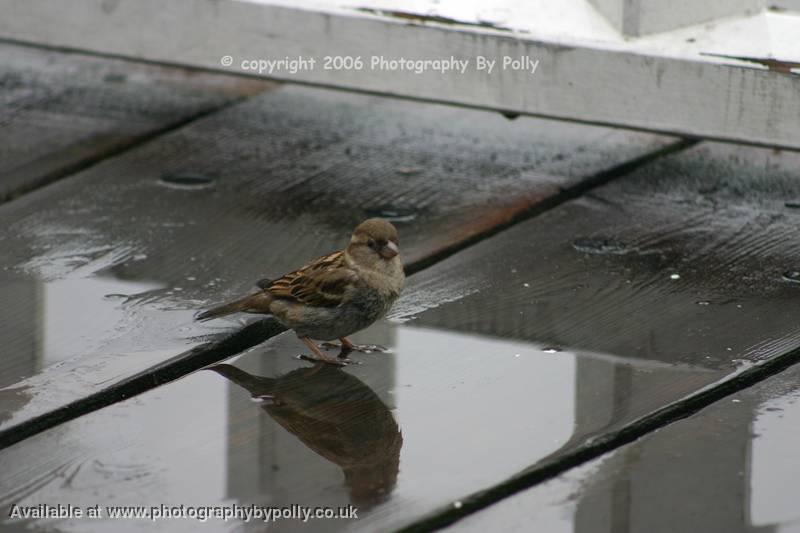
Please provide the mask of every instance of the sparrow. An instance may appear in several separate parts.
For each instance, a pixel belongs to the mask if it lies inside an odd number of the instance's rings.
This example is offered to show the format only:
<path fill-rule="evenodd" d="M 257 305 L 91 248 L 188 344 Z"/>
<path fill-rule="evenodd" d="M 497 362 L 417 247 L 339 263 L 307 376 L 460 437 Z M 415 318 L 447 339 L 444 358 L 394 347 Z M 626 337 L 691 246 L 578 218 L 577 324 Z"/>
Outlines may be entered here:
<path fill-rule="evenodd" d="M 356 377 L 330 365 L 319 365 L 314 368 L 301 368 L 277 377 L 257 376 L 231 365 L 219 364 L 209 368 L 247 390 L 252 398 L 260 401 L 262 409 L 281 426 L 294 435 L 306 446 L 317 454 L 341 468 L 353 504 L 367 508 L 384 501 L 396 485 L 399 469 L 400 454 L 403 443 L 402 435 L 391 411 L 371 388 Z"/>
<path fill-rule="evenodd" d="M 340 365 L 350 361 L 344 358 L 350 350 L 364 350 L 349 341 L 346 337 L 365 328 L 386 315 L 404 287 L 405 276 L 400 256 L 398 233 L 392 223 L 380 218 L 369 218 L 356 227 L 345 249 L 322 256 L 298 269 L 273 280 L 264 279 L 258 282 L 259 291 L 240 299 L 203 312 L 197 316 L 197 320 L 207 320 L 239 312 L 272 315 L 287 328 L 292 329 L 314 355 L 309 359 Z M 341 342 L 342 351 L 339 358 L 332 358 L 324 354 L 311 339 L 326 341 L 337 339 Z"/>

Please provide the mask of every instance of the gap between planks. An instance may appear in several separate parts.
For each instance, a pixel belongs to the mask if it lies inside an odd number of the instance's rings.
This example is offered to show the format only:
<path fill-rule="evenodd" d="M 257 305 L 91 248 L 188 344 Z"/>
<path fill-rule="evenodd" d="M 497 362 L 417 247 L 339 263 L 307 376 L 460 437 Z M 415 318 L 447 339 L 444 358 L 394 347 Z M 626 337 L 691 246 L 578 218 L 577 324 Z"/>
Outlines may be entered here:
<path fill-rule="evenodd" d="M 117 402 L 143 393 L 209 365 L 232 357 L 285 331 L 284 327 L 271 317 L 248 325 L 226 337 L 197 346 L 147 370 L 81 399 L 16 425 L 0 431 L 0 450 L 46 430 Z M 483 231 L 405 266 L 406 274 L 410 276 L 460 251 L 515 225 L 578 197 L 595 188 L 633 171 L 658 158 L 689 148 L 700 141 L 692 139 L 681 139 L 667 146 L 595 174 L 570 187 L 565 187 L 553 196 L 527 209 L 514 214 Z M 217 108 L 183 121 L 183 125 L 221 109 Z M 178 129 L 180 125 L 173 125 L 160 132 Z"/>

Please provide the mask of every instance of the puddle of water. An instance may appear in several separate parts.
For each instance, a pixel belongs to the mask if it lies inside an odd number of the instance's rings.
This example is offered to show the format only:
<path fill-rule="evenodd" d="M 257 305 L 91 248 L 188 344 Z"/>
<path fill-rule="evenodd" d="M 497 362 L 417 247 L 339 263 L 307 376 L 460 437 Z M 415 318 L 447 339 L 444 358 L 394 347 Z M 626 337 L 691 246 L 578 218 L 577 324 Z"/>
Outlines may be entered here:
<path fill-rule="evenodd" d="M 755 437 L 751 444 L 749 504 L 748 508 L 751 525 L 761 527 L 779 523 L 800 521 L 800 511 L 797 507 L 798 480 L 800 480 L 800 462 L 795 460 L 800 438 L 798 431 L 800 427 L 800 394 L 794 393 L 770 400 L 761 405 L 758 413 L 752 424 L 752 432 Z"/>
<path fill-rule="evenodd" d="M 800 374 L 795 370 L 788 371 L 714 404 L 694 415 L 572 470 L 552 480 L 515 495 L 459 523 L 449 530 L 481 531 L 488 528 L 506 531 L 563 531 L 575 532 L 609 530 L 622 532 L 659 531 L 794 531 L 800 522 L 796 499 L 800 467 L 795 459 L 800 436 L 800 391 L 797 385 Z"/>
<path fill-rule="evenodd" d="M 396 224 L 400 223 L 400 224 L 413 221 L 418 217 L 418 210 L 413 208 L 407 208 L 387 206 L 380 206 L 382 207 L 368 208 L 364 210 L 366 217 L 379 217 L 384 218 Z M 409 169 L 403 169 L 407 171 L 404 174 L 414 173 Z"/>
<path fill-rule="evenodd" d="M 142 505 L 213 505 L 232 504 L 338 506 L 353 503 L 359 507 L 359 521 L 325 521 L 322 530 L 388 530 L 501 480 L 538 461 L 577 444 L 582 438 L 651 409 L 652 394 L 645 391 L 669 389 L 680 372 L 682 382 L 691 381 L 692 371 L 663 364 L 625 360 L 601 354 L 577 353 L 567 348 L 383 321 L 353 338 L 354 342 L 386 345 L 393 353 L 350 354 L 363 363 L 345 369 L 312 367 L 292 357 L 305 349 L 291 333 L 279 336 L 214 372 L 205 370 L 57 427 L 4 450 L 3 463 L 11 466 L 0 480 L 0 503 L 63 502 L 81 506 L 127 502 Z M 148 522 L 149 526 L 165 531 L 192 526 L 193 520 Z M 56 531 L 84 531 L 80 519 L 47 524 Z M 137 530 L 137 521 L 115 521 L 115 530 Z M 706 372 L 697 372 L 701 382 L 714 378 Z M 244 529 L 257 529 L 260 524 L 250 523 Z M 287 522 L 280 529 L 295 527 Z"/>
<path fill-rule="evenodd" d="M 800 283 L 800 270 L 790 270 L 785 272 L 784 272 L 782 276 L 784 280 L 794 283 Z"/>
<path fill-rule="evenodd" d="M 189 172 L 177 172 L 163 175 L 160 179 L 161 183 L 172 188 L 185 189 L 205 189 L 213 186 L 215 181 L 213 177 L 204 174 Z"/>
<path fill-rule="evenodd" d="M 0 365 L 0 386 L 8 385 L 76 355 L 97 352 L 111 339 L 123 335 L 135 325 L 124 306 L 125 299 L 133 295 L 161 287 L 155 282 L 121 280 L 106 276 L 70 277 L 47 282 L 27 277 L 0 278 L 0 300 L 11 304 L 0 311 L 0 351 L 3 355 Z"/>

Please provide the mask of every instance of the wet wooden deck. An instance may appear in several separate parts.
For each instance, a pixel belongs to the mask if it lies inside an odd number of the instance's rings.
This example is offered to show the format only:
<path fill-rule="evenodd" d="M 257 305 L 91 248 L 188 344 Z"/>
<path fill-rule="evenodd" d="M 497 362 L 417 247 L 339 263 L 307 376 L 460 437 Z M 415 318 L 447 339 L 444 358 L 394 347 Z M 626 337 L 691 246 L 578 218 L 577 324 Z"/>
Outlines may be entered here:
<path fill-rule="evenodd" d="M 263 530 L 264 522 L 214 519 L 12 518 L 14 508 L 43 504 L 80 506 L 357 506 L 358 520 L 276 521 L 271 529 L 327 531 L 455 530 L 628 531 L 744 531 L 798 527 L 792 452 L 800 438 L 794 426 L 798 371 L 788 368 L 800 359 L 800 325 L 793 312 L 800 289 L 800 155 L 531 118 L 508 120 L 499 114 L 256 81 L 0 43 L 0 416 L 0 528 L 4 530 L 101 531 Z M 281 273 L 319 254 L 339 248 L 356 222 L 378 214 L 396 221 L 410 281 L 391 317 L 355 337 L 392 348 L 389 354 L 359 354 L 360 365 L 318 370 L 295 358 L 303 346 L 269 319 L 242 317 L 197 324 L 194 311 L 247 290 L 255 280 Z"/>

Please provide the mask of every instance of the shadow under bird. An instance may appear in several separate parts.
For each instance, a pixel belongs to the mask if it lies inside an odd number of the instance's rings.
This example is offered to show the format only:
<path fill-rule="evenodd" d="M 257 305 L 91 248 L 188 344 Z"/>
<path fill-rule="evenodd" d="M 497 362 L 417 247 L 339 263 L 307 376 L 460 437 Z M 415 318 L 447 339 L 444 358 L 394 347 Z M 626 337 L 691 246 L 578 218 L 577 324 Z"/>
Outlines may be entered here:
<path fill-rule="evenodd" d="M 208 310 L 198 315 L 196 319 L 205 320 L 240 312 L 272 315 L 286 327 L 292 329 L 313 353 L 313 360 L 341 365 L 351 362 L 343 356 L 351 350 L 363 350 L 368 348 L 352 344 L 346 337 L 367 327 L 387 313 L 404 288 L 405 276 L 399 252 L 399 241 L 396 229 L 390 222 L 379 218 L 370 218 L 356 227 L 346 248 L 318 258 L 298 269 L 273 280 L 262 280 L 256 284 L 262 290 L 238 300 Z M 324 354 L 311 339 L 330 341 L 337 339 L 341 342 L 342 350 L 339 358 L 332 358 Z"/>
<path fill-rule="evenodd" d="M 351 501 L 360 507 L 369 507 L 385 500 L 396 485 L 403 440 L 398 426 L 390 410 L 372 389 L 356 377 L 328 365 L 311 368 L 301 368 L 274 378 L 256 376 L 232 365 L 220 364 L 209 368 L 247 390 L 252 397 L 263 401 L 262 407 L 269 416 L 313 451 L 342 469 Z"/>

